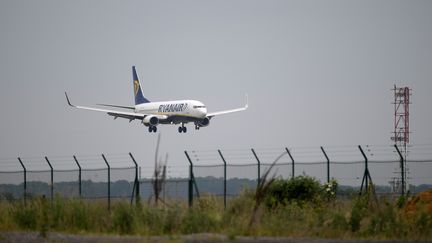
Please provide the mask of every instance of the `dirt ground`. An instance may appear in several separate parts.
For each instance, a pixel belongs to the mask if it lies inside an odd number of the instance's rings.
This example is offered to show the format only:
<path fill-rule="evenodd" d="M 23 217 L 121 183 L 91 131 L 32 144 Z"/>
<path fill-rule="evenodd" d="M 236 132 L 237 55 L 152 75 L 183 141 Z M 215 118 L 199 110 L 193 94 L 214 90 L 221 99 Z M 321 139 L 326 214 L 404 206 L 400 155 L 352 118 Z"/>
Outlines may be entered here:
<path fill-rule="evenodd" d="M 74 235 L 58 233 L 48 233 L 46 238 L 41 237 L 38 232 L 0 232 L 0 242 L 10 243 L 33 242 L 37 243 L 54 242 L 70 243 L 81 242 L 95 242 L 99 243 L 120 242 L 132 243 L 139 242 L 189 242 L 193 243 L 198 242 L 225 242 L 252 243 L 256 242 L 275 243 L 283 242 L 294 243 L 304 243 L 308 242 L 317 243 L 329 243 L 333 242 L 340 243 L 346 242 L 355 243 L 390 243 L 409 242 L 411 241 L 393 240 L 380 241 L 376 240 L 348 240 L 326 239 L 296 238 L 274 237 L 232 237 L 230 238 L 224 235 L 218 234 L 198 234 L 178 236 L 155 236 L 151 237 L 131 236 L 102 236 Z M 432 242 L 432 241 L 424 241 L 427 242 Z"/>

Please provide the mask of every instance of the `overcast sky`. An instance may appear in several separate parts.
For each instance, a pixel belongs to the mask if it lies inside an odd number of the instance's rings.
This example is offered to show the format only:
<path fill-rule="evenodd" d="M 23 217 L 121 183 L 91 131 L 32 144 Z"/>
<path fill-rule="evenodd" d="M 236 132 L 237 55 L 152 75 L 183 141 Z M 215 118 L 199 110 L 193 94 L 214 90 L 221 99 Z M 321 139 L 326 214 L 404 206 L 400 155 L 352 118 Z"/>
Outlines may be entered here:
<path fill-rule="evenodd" d="M 142 166 L 152 166 L 157 135 L 148 133 L 147 129 L 137 121 L 130 123 L 122 119 L 115 120 L 102 113 L 78 110 L 68 107 L 63 93 L 67 90 L 73 102 L 82 105 L 101 103 L 133 105 L 132 65 L 136 65 L 146 97 L 153 101 L 177 99 L 195 99 L 204 102 L 210 112 L 244 106 L 244 94 L 249 93 L 249 107 L 248 111 L 213 118 L 210 126 L 196 132 L 190 124 L 187 134 L 178 134 L 176 126 L 160 126 L 157 133 L 162 132 L 161 151 L 169 153 L 169 165 L 188 166 L 183 150 L 202 150 L 316 146 L 372 144 L 391 145 L 390 137 L 393 125 L 392 85 L 408 86 L 413 89 L 411 112 L 411 144 L 432 144 L 432 113 L 432 1 L 273 1 L 235 0 L 217 1 L 14 1 L 2 0 L 0 6 L 0 158 L 37 157 L 60 155 L 114 153 L 134 153 Z"/>

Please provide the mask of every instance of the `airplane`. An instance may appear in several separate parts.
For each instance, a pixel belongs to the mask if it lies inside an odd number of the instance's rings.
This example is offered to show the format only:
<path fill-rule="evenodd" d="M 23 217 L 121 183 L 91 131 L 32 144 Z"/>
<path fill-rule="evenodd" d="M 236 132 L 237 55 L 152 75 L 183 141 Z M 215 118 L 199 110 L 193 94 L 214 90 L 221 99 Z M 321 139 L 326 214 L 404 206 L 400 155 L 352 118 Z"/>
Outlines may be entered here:
<path fill-rule="evenodd" d="M 102 109 L 90 107 L 73 105 L 66 91 L 65 93 L 66 99 L 69 106 L 79 109 L 102 112 L 114 117 L 114 119 L 121 118 L 128 119 L 130 122 L 136 119 L 141 121 L 144 126 L 148 127 L 148 132 L 156 132 L 158 124 L 181 124 L 178 128 L 178 133 L 186 133 L 187 131 L 185 124 L 192 122 L 195 124 L 195 129 L 198 130 L 209 125 L 212 118 L 219 115 L 243 111 L 248 108 L 248 97 L 246 94 L 246 103 L 244 107 L 234 109 L 208 113 L 206 107 L 202 102 L 195 100 L 180 100 L 168 101 L 152 102 L 145 97 L 137 74 L 135 66 L 132 66 L 135 106 L 126 106 L 106 104 L 96 104 L 101 106 L 125 109 L 123 111 L 115 110 Z"/>

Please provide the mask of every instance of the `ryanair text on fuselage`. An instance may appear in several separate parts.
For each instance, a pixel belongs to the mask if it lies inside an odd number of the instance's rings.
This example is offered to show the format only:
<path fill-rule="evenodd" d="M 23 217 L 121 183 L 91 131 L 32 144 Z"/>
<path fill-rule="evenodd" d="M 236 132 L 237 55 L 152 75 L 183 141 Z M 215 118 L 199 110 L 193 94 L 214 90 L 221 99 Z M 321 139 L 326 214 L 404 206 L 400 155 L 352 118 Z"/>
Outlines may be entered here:
<path fill-rule="evenodd" d="M 179 103 L 177 104 L 168 104 L 160 105 L 158 111 L 159 112 L 181 112 L 186 110 L 188 106 L 187 103 Z"/>

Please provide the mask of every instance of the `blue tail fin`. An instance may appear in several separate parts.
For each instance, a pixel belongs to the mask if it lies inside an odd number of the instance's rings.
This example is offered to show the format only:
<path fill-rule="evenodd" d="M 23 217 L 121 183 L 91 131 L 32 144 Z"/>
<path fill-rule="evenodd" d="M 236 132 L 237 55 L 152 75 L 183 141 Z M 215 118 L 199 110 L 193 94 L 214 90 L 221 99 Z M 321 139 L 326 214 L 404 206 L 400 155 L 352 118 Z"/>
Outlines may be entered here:
<path fill-rule="evenodd" d="M 138 76 L 136 72 L 135 66 L 132 67 L 133 75 L 134 94 L 135 101 L 135 105 L 146 103 L 149 103 L 150 101 L 144 97 L 142 89 Z"/>

